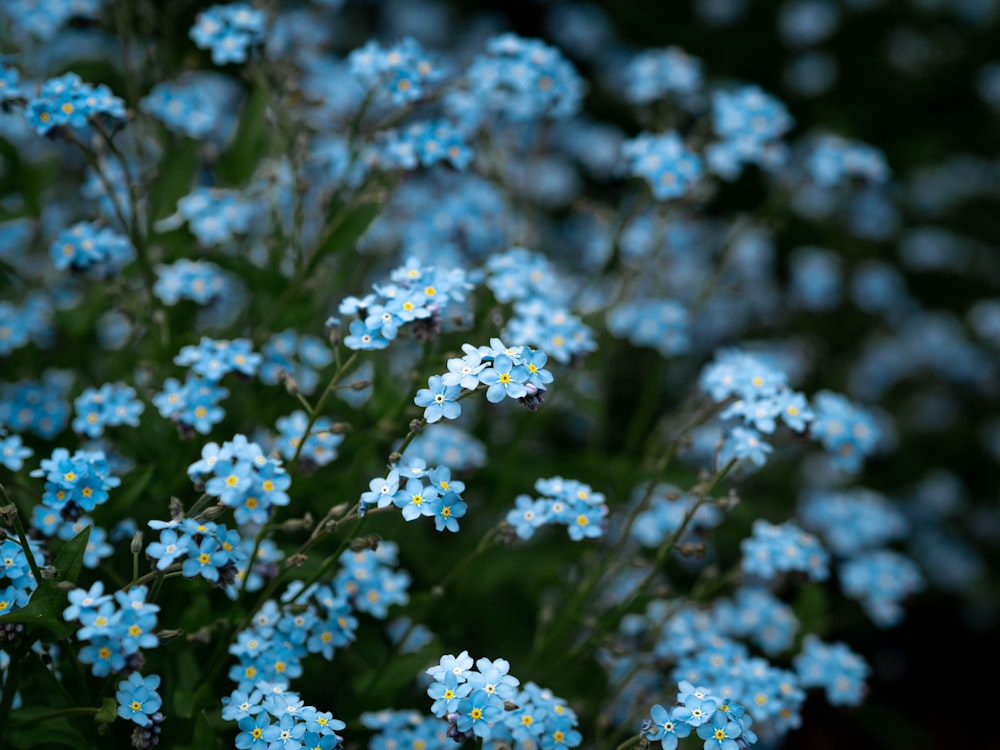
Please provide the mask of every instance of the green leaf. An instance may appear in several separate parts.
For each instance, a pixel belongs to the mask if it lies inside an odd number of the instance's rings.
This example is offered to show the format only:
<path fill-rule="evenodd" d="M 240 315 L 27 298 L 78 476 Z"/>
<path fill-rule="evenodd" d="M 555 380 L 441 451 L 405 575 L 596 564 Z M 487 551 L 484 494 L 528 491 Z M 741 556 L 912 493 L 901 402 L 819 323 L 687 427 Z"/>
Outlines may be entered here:
<path fill-rule="evenodd" d="M 150 465 L 135 469 L 126 477 L 121 490 L 111 496 L 112 507 L 124 514 L 131 514 L 133 504 L 148 486 L 156 470 L 155 465 Z"/>
<path fill-rule="evenodd" d="M 65 544 L 55 557 L 54 565 L 58 572 L 59 580 L 63 581 L 76 582 L 83 565 L 83 561 L 89 539 L 92 526 L 88 526 Z"/>
<path fill-rule="evenodd" d="M 175 211 L 178 200 L 190 192 L 199 163 L 199 154 L 200 144 L 196 139 L 185 138 L 178 144 L 169 142 L 155 179 L 150 186 L 149 199 L 151 219 L 155 221 L 171 214 Z"/>
<path fill-rule="evenodd" d="M 268 141 L 265 112 L 268 101 L 268 91 L 256 86 L 245 100 L 236 133 L 219 159 L 218 172 L 224 182 L 238 186 L 244 184 L 253 174 L 261 157 L 265 154 Z"/>
<path fill-rule="evenodd" d="M 95 747 L 86 731 L 93 721 L 94 713 L 69 714 L 64 710 L 73 711 L 74 707 L 46 705 L 25 706 L 12 712 L 6 725 L 0 729 L 0 746 L 5 750 L 16 747 L 34 750 L 41 750 L 45 748 L 69 747 L 75 750 L 90 750 Z"/>
<path fill-rule="evenodd" d="M 33 750 L 54 750 L 58 748 L 66 748 L 70 750 L 99 750 L 96 746 L 64 719 L 59 722 L 46 722 L 43 729 L 33 724 L 16 728 L 11 728 L 9 735 L 0 737 L 6 744 L 0 745 L 6 750 L 17 750 L 21 748 Z"/>
<path fill-rule="evenodd" d="M 333 252 L 344 249 L 352 249 L 357 242 L 377 216 L 381 213 L 383 206 L 377 200 L 354 205 L 349 204 L 336 206 L 331 213 L 330 225 L 335 225 L 328 235 L 316 254 L 316 261 Z M 345 212 L 342 217 L 339 212 Z"/>
<path fill-rule="evenodd" d="M 38 586 L 27 605 L 0 618 L 0 622 L 18 622 L 46 630 L 59 640 L 68 637 L 74 632 L 74 626 L 64 621 L 62 613 L 66 606 L 67 598 L 66 592 L 56 586 L 56 582 L 44 579 L 38 582 Z M 54 563 L 60 581 L 75 582 L 82 568 L 83 559 L 92 526 L 88 526 L 75 537 L 66 543 L 56 556 Z"/>
<path fill-rule="evenodd" d="M 220 739 L 207 720 L 203 712 L 196 717 L 192 741 L 189 743 L 178 747 L 177 750 L 209 750 L 220 747 Z"/>
<path fill-rule="evenodd" d="M 109 724 L 115 721 L 117 717 L 117 711 L 118 705 L 116 699 L 111 697 L 105 697 L 100 708 L 95 716 L 95 721 L 100 724 Z"/>

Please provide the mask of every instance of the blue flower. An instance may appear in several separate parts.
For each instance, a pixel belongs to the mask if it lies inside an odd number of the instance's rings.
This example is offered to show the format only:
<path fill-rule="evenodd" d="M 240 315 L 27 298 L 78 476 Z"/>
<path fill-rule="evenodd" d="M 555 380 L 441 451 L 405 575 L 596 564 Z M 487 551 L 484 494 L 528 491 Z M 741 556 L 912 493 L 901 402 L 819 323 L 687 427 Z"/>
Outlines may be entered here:
<path fill-rule="evenodd" d="M 442 531 L 458 532 L 459 528 L 458 519 L 465 515 L 467 504 L 453 491 L 447 491 L 444 495 L 440 496 L 433 502 L 432 507 L 434 514 L 436 529 Z"/>
<path fill-rule="evenodd" d="M 389 343 L 389 339 L 385 338 L 378 329 L 371 329 L 362 320 L 356 320 L 351 322 L 350 329 L 350 334 L 344 339 L 344 343 L 349 349 L 358 350 L 374 350 L 386 348 Z"/>
<path fill-rule="evenodd" d="M 429 378 L 428 383 L 429 387 L 418 390 L 414 401 L 417 406 L 425 407 L 424 418 L 429 423 L 438 422 L 441 418 L 456 419 L 461 413 L 461 406 L 456 402 L 462 389 L 457 385 L 445 385 L 441 376 L 434 375 Z"/>
<path fill-rule="evenodd" d="M 132 672 L 127 680 L 120 681 L 116 695 L 118 703 L 118 714 L 122 719 L 130 720 L 143 727 L 147 726 L 150 722 L 150 714 L 154 714 L 161 708 L 162 700 L 156 691 L 160 683 L 160 676 L 153 674 L 144 678 L 137 672 Z"/>
<path fill-rule="evenodd" d="M 697 729 L 698 736 L 704 740 L 704 750 L 738 750 L 739 746 L 735 739 L 742 734 L 742 725 L 737 721 L 732 721 L 727 711 L 717 711 L 712 715 L 711 722 L 700 725 Z"/>
<path fill-rule="evenodd" d="M 261 711 L 254 716 L 246 716 L 238 721 L 238 727 L 242 730 L 235 740 L 235 747 L 241 750 L 267 750 L 269 743 L 264 736 L 265 731 L 270 727 L 270 717 L 266 712 Z"/>
<path fill-rule="evenodd" d="M 515 366 L 511 357 L 506 354 L 499 354 L 494 358 L 492 368 L 485 369 L 480 374 L 480 381 L 488 386 L 485 398 L 492 403 L 497 403 L 508 397 L 517 399 L 527 395 L 527 390 L 524 384 L 528 381 L 529 375 L 528 369 L 521 365 Z"/>
<path fill-rule="evenodd" d="M 434 501 L 438 495 L 437 488 L 426 486 L 418 479 L 412 478 L 407 481 L 406 487 L 399 490 L 394 500 L 394 504 L 402 509 L 402 515 L 406 521 L 411 521 L 421 516 L 435 515 Z"/>

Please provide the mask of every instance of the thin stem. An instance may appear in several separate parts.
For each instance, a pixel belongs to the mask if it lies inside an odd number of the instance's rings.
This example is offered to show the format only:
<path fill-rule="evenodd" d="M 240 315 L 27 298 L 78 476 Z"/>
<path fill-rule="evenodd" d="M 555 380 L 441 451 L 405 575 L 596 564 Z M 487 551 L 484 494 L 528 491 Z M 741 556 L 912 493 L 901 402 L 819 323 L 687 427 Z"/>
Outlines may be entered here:
<path fill-rule="evenodd" d="M 648 506 L 655 495 L 657 486 L 665 475 L 679 447 L 681 437 L 714 412 L 715 406 L 711 409 L 693 408 L 694 416 L 679 427 L 669 445 L 657 461 L 642 498 L 629 515 L 615 542 L 603 557 L 603 563 L 592 567 L 582 585 L 578 586 L 573 596 L 549 630 L 547 635 L 539 640 L 538 647 L 532 651 L 532 661 L 542 654 L 554 639 L 560 635 L 570 624 L 576 621 L 585 603 L 591 596 L 602 579 L 618 564 L 622 557 L 621 553 L 629 541 L 631 529 L 637 519 Z"/>
<path fill-rule="evenodd" d="M 695 500 L 686 511 L 680 524 L 668 538 L 658 548 L 655 560 L 648 573 L 636 587 L 604 617 L 591 635 L 568 652 L 566 656 L 571 659 L 579 655 L 601 635 L 605 626 L 618 620 L 653 580 L 687 529 L 697 512 L 704 503 L 715 486 L 734 468 L 738 460 L 733 458 L 707 481 L 701 487 Z"/>
<path fill-rule="evenodd" d="M 641 734 L 634 737 L 629 738 L 616 747 L 615 750 L 625 750 L 631 747 L 638 746 L 642 738 Z"/>
<path fill-rule="evenodd" d="M 15 727 L 25 726 L 55 718 L 73 715 L 96 715 L 100 709 L 96 707 L 85 706 L 87 707 L 71 707 L 55 710 L 49 713 L 40 715 L 35 715 L 28 719 L 21 721 L 14 721 L 10 724 Z"/>
<path fill-rule="evenodd" d="M 323 408 L 333 393 L 337 385 L 360 355 L 356 350 L 343 364 L 338 366 L 314 408 L 308 412 L 309 418 L 301 439 L 300 439 L 289 465 L 295 465 L 315 424 L 319 417 Z"/>
<path fill-rule="evenodd" d="M 28 649 L 28 645 L 23 645 L 10 655 L 10 660 L 6 672 L 6 678 L 2 684 L 2 697 L 0 697 L 0 727 L 8 726 L 8 717 L 12 707 L 14 696 L 18 689 L 24 658 Z"/>
<path fill-rule="evenodd" d="M 11 520 L 14 527 L 35 581 L 42 582 L 42 575 L 33 554 L 16 506 L 11 499 L 2 483 L 0 483 L 0 491 L 3 495 L 5 502 L 13 508 Z"/>
<path fill-rule="evenodd" d="M 165 578 L 175 573 L 179 573 L 182 569 L 182 563 L 174 563 L 162 570 L 156 569 L 130 582 L 123 587 L 121 591 L 127 591 L 135 586 L 141 585 L 159 578 Z"/>

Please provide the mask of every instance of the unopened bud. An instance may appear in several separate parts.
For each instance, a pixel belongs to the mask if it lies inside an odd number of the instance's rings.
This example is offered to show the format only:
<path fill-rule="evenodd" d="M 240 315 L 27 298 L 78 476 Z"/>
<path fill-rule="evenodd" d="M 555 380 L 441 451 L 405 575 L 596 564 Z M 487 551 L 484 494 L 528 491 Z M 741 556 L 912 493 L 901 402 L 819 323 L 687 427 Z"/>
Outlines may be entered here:
<path fill-rule="evenodd" d="M 360 391 L 365 389 L 372 385 L 372 380 L 359 380 L 349 384 L 350 389 L 357 391 Z"/>
<path fill-rule="evenodd" d="M 363 537 L 357 538 L 351 541 L 350 545 L 351 551 L 356 551 L 369 550 L 373 551 L 377 550 L 382 538 L 377 533 Z"/>
<path fill-rule="evenodd" d="M 15 505 L 12 502 L 11 504 L 0 506 L 0 519 L 2 519 L 4 523 L 11 524 L 18 513 Z"/>
<path fill-rule="evenodd" d="M 388 461 L 390 465 L 394 465 L 400 462 L 402 457 L 400 453 L 393 451 L 389 456 Z"/>
<path fill-rule="evenodd" d="M 691 557 L 699 558 L 705 555 L 706 549 L 705 544 L 700 542 L 695 543 L 689 543 L 681 544 L 678 549 L 681 555 Z"/>
<path fill-rule="evenodd" d="M 215 519 L 222 515 L 226 510 L 225 506 L 220 505 L 216 505 L 205 509 L 200 515 L 199 518 L 210 521 Z"/>
<path fill-rule="evenodd" d="M 182 629 L 166 629 L 156 632 L 156 635 L 159 640 L 160 645 L 167 643 L 183 635 L 185 631 Z"/>
<path fill-rule="evenodd" d="M 514 711 L 519 709 L 519 706 L 511 700 L 505 700 L 504 705 L 504 711 Z"/>
<path fill-rule="evenodd" d="M 143 531 L 137 530 L 133 536 L 130 543 L 130 553 L 133 555 L 137 555 L 142 551 L 143 545 Z"/>
<path fill-rule="evenodd" d="M 342 435 L 349 432 L 354 428 L 349 423 L 339 422 L 338 423 L 334 423 L 330 426 L 329 431 L 335 434 Z"/>
<path fill-rule="evenodd" d="M 297 553 L 288 557 L 285 562 L 285 568 L 297 567 L 301 567 L 307 559 L 307 555 L 301 553 Z"/>
<path fill-rule="evenodd" d="M 304 530 L 306 531 L 311 530 L 313 523 L 312 517 L 308 513 L 302 519 L 288 519 L 281 524 L 281 531 L 285 533 L 296 533 Z"/>
<path fill-rule="evenodd" d="M 300 392 L 300 388 L 296 380 L 288 371 L 283 368 L 280 368 L 277 373 L 276 378 L 279 384 L 282 384 L 288 393 L 293 396 L 297 396 Z"/>
<path fill-rule="evenodd" d="M 171 520 L 176 521 L 182 520 L 184 516 L 184 511 L 182 502 L 179 498 L 172 496 L 169 502 L 168 509 Z"/>
<path fill-rule="evenodd" d="M 51 565 L 48 565 L 40 568 L 40 573 L 42 578 L 50 581 L 55 580 L 59 573 L 55 567 Z"/>
<path fill-rule="evenodd" d="M 211 627 L 205 626 L 187 636 L 187 640 L 190 642 L 205 643 L 209 643 L 211 639 Z"/>
<path fill-rule="evenodd" d="M 412 432 L 419 432 L 422 428 L 424 424 L 423 420 L 417 419 L 412 419 L 409 425 L 409 430 Z"/>
<path fill-rule="evenodd" d="M 329 330 L 328 335 L 328 339 L 332 347 L 336 349 L 339 345 L 341 341 L 341 328 L 339 319 L 331 317 L 325 322 Z"/>

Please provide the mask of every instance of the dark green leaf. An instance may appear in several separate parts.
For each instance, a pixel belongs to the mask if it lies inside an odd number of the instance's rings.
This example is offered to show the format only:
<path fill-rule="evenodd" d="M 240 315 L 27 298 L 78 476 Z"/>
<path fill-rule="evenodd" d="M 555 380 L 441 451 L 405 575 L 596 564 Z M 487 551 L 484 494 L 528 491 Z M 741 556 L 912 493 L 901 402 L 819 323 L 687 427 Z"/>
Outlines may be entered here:
<path fill-rule="evenodd" d="M 118 705 L 116 699 L 111 697 L 106 697 L 102 702 L 101 707 L 95 716 L 95 722 L 103 724 L 108 724 L 114 722 L 117 717 L 117 711 Z"/>
<path fill-rule="evenodd" d="M 66 606 L 67 594 L 57 587 L 55 582 L 42 579 L 26 606 L 0 618 L 0 622 L 18 622 L 45 629 L 57 639 L 67 638 L 73 631 L 75 626 L 63 620 L 62 613 Z M 54 566 L 58 572 L 58 580 L 62 581 L 75 582 L 82 567 L 83 558 L 92 528 L 88 526 L 75 537 L 66 543 L 56 556 Z"/>
<path fill-rule="evenodd" d="M 151 207 L 150 216 L 156 220 L 172 214 L 176 208 L 177 201 L 190 192 L 199 163 L 199 142 L 193 139 L 184 139 L 178 144 L 169 144 L 155 178 L 151 183 L 149 202 Z"/>
<path fill-rule="evenodd" d="M 111 496 L 111 501 L 115 510 L 125 515 L 130 515 L 135 502 L 148 486 L 156 470 L 156 466 L 150 465 L 132 471 L 125 477 L 120 490 Z"/>
<path fill-rule="evenodd" d="M 220 177 L 223 181 L 232 185 L 242 185 L 252 176 L 260 159 L 265 153 L 268 140 L 266 126 L 266 110 L 268 99 L 268 92 L 259 87 L 255 87 L 244 103 L 237 130 L 232 140 L 219 159 L 218 170 Z"/>

